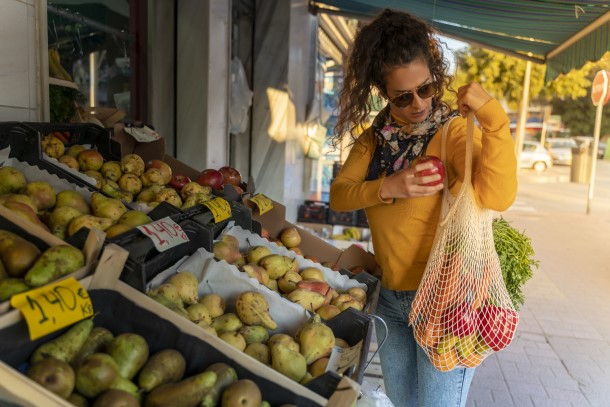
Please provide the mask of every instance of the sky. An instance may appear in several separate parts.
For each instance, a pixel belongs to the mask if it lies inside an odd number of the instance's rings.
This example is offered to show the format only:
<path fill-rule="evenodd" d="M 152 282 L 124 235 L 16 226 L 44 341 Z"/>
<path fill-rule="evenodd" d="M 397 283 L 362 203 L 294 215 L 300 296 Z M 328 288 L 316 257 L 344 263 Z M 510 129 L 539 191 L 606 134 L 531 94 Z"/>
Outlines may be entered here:
<path fill-rule="evenodd" d="M 456 40 L 448 37 L 440 36 L 441 41 L 445 43 L 449 52 L 446 52 L 445 56 L 449 59 L 450 65 L 450 71 L 453 72 L 455 71 L 455 58 L 453 52 L 468 46 L 468 43 Z"/>

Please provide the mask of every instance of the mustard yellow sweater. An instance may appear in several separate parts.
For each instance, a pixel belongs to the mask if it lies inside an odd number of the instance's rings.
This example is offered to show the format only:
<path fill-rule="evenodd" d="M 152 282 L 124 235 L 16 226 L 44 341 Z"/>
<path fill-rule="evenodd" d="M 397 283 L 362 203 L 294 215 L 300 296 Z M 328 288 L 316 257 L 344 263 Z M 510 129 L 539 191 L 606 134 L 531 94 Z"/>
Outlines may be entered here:
<path fill-rule="evenodd" d="M 376 260 L 382 270 L 382 287 L 393 290 L 415 290 L 421 281 L 434 238 L 440 211 L 442 192 L 427 197 L 407 198 L 385 201 L 381 199 L 379 193 L 384 178 L 370 181 L 365 181 L 370 162 L 375 148 L 375 137 L 370 128 L 358 138 L 340 172 L 330 187 L 330 208 L 339 211 L 353 211 L 365 208 L 371 232 Z M 513 203 L 517 190 L 516 160 L 513 141 L 509 129 L 509 119 L 498 102 L 493 98 L 476 112 L 482 131 L 475 127 L 473 155 L 473 168 L 472 181 L 476 199 L 481 206 L 497 211 L 504 211 Z M 466 120 L 459 117 L 451 122 L 447 136 L 447 156 L 445 162 L 450 190 L 456 194 L 464 177 Z M 441 156 L 441 129 L 433 136 L 427 148 L 426 155 Z"/>

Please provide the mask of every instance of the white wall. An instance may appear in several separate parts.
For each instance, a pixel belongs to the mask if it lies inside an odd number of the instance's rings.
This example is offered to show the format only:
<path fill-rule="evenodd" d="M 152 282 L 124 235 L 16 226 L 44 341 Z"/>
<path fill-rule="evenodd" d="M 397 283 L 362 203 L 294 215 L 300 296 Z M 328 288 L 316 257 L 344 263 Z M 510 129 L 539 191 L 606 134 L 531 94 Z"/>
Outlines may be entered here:
<path fill-rule="evenodd" d="M 46 51 L 46 46 L 39 51 L 37 44 L 40 43 L 38 27 L 45 26 L 44 37 L 46 39 L 46 0 L 0 0 L 0 121 L 38 121 L 49 115 L 44 113 L 45 109 L 42 102 L 44 89 L 41 84 L 44 74 L 40 67 L 47 66 Z M 44 24 L 37 24 L 37 16 L 44 20 Z"/>

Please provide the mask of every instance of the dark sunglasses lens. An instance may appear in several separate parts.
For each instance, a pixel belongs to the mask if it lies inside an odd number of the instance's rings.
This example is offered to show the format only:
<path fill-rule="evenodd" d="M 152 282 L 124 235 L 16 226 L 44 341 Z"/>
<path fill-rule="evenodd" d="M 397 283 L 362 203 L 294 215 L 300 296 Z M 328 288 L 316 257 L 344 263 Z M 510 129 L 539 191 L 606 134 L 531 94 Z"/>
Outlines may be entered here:
<path fill-rule="evenodd" d="M 434 95 L 436 88 L 435 83 L 431 83 L 424 85 L 417 90 L 417 93 L 419 97 L 424 98 L 428 98 Z"/>
<path fill-rule="evenodd" d="M 411 104 L 413 100 L 413 94 L 410 92 L 401 95 L 394 99 L 394 104 L 399 107 L 405 107 Z"/>

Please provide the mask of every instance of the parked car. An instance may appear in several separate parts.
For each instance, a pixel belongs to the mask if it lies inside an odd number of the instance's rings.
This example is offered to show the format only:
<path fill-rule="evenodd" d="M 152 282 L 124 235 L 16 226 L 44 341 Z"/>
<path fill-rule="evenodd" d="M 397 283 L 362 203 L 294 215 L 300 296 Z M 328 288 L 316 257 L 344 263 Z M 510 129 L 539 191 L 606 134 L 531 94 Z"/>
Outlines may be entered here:
<path fill-rule="evenodd" d="M 539 142 L 525 140 L 523 143 L 523 148 L 519 157 L 519 168 L 531 168 L 537 171 L 543 171 L 552 166 L 553 162 L 551 155 L 547 149 L 542 146 Z"/>
<path fill-rule="evenodd" d="M 553 162 L 553 164 L 566 165 L 571 165 L 572 161 L 572 148 L 577 147 L 577 144 L 575 140 L 570 138 L 547 138 L 545 145 L 550 151 Z"/>

